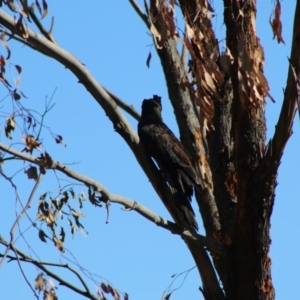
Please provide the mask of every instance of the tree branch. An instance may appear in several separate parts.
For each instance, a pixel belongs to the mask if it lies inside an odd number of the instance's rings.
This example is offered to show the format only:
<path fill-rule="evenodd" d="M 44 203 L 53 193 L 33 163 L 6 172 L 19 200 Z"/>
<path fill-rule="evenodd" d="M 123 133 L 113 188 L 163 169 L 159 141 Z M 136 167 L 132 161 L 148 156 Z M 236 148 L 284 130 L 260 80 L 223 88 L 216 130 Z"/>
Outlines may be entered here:
<path fill-rule="evenodd" d="M 46 38 L 50 41 L 56 44 L 56 42 L 52 35 L 52 33 L 54 26 L 54 17 L 52 17 L 50 29 L 49 31 L 46 30 L 39 19 L 36 15 L 34 11 L 34 6 L 32 6 L 28 8 L 28 10 L 29 14 L 34 23 L 38 28 L 39 30 L 43 35 Z"/>
<path fill-rule="evenodd" d="M 8 253 L 10 249 L 14 249 L 13 245 L 14 241 L 14 231 L 16 227 L 19 223 L 22 218 L 30 206 L 32 202 L 33 198 L 42 179 L 42 176 L 44 176 L 40 173 L 34 186 L 32 190 L 28 200 L 26 204 L 23 208 L 21 212 L 16 219 L 10 231 L 10 241 L 8 245 L 4 255 L 1 261 L 0 262 L 0 268 L 3 263 L 4 263 L 6 256 Z"/>
<path fill-rule="evenodd" d="M 141 8 L 135 0 L 129 0 L 129 1 L 133 8 L 145 24 L 147 27 L 148 28 L 150 27 L 148 22 L 148 18 L 146 14 L 143 12 Z"/>
<path fill-rule="evenodd" d="M 293 68 L 296 75 L 299 79 L 300 73 L 300 42 L 299 44 L 300 36 L 300 1 L 297 1 L 295 12 L 292 43 L 290 60 L 290 66 L 288 74 L 287 83 L 284 95 L 284 100 L 282 106 L 281 111 L 278 122 L 276 126 L 275 132 L 273 138 L 270 140 L 266 154 L 266 160 L 274 166 L 274 170 L 276 171 L 280 163 L 281 158 L 287 142 L 290 137 L 292 133 L 292 128 L 295 115 L 297 108 L 297 101 L 298 97 L 297 92 L 297 87 L 292 69 Z"/>
<path fill-rule="evenodd" d="M 86 297 L 93 300 L 97 300 L 98 298 L 91 293 L 87 285 L 79 273 L 75 270 L 66 264 L 65 265 L 61 264 L 42 262 L 35 260 L 31 258 L 24 253 L 18 249 L 14 247 L 14 251 L 20 256 L 19 260 L 21 261 L 30 263 L 36 266 L 43 271 L 49 276 L 53 278 L 59 282 L 59 284 L 65 286 L 70 289 L 77 293 Z M 65 268 L 74 273 L 83 285 L 85 289 L 86 290 L 81 290 L 76 286 L 65 280 L 61 277 L 56 274 L 45 267 L 45 265 L 60 267 Z M 5 245 L 3 246 L 9 247 L 9 243 L 8 242 L 4 240 L 2 236 L 0 236 L 0 244 Z M 12 260 L 18 260 L 18 258 L 17 257 L 9 256 L 8 254 L 7 258 L 9 258 Z"/>
<path fill-rule="evenodd" d="M 104 86 L 104 88 L 107 93 L 116 103 L 116 104 L 130 115 L 136 120 L 139 121 L 140 119 L 140 114 L 135 110 L 133 106 L 128 104 L 121 99 L 117 96 L 111 92 L 106 88 Z"/>
<path fill-rule="evenodd" d="M 173 233 L 192 240 L 207 247 L 211 251 L 220 256 L 224 255 L 225 248 L 218 242 L 189 230 L 182 228 L 176 224 L 163 218 L 141 204 L 135 201 L 116 194 L 111 193 L 108 189 L 98 182 L 93 179 L 79 173 L 71 169 L 57 161 L 52 160 L 51 165 L 46 167 L 41 159 L 9 147 L 6 145 L 0 142 L 0 150 L 4 151 L 43 168 L 57 170 L 63 173 L 70 178 L 74 179 L 92 188 L 96 191 L 102 194 L 103 198 L 108 199 L 112 203 L 117 203 L 123 205 L 128 210 L 134 210 L 145 218 L 157 225 Z"/>

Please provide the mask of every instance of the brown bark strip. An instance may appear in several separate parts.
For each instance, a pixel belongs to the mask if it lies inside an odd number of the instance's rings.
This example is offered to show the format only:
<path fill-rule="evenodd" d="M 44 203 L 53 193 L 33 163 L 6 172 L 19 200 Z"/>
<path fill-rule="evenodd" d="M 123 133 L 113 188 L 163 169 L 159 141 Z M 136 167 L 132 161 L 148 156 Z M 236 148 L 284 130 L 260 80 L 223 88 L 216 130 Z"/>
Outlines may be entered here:
<path fill-rule="evenodd" d="M 287 142 L 292 133 L 292 128 L 295 115 L 297 107 L 297 88 L 293 73 L 290 68 L 288 75 L 286 88 L 284 94 L 284 99 L 278 122 L 275 131 L 273 138 L 270 140 L 266 154 L 266 159 L 273 163 L 273 168 L 277 169 L 279 165 L 280 161 L 282 155 Z M 297 1 L 295 12 L 292 44 L 290 60 L 290 66 L 293 67 L 296 75 L 299 79 L 300 73 L 300 6 L 300 1 L 298 0 Z"/>
<path fill-rule="evenodd" d="M 197 88 L 195 98 L 195 104 L 200 107 L 199 118 L 202 132 L 205 132 L 204 138 L 208 160 L 212 175 L 211 193 L 217 206 L 218 216 L 220 224 L 220 231 L 213 237 L 227 244 L 231 244 L 235 217 L 236 201 L 236 175 L 233 160 L 232 122 L 231 115 L 232 103 L 233 99 L 231 79 L 226 74 L 226 69 L 222 67 L 218 44 L 213 31 L 211 21 L 213 10 L 208 1 L 202 0 L 192 1 L 180 0 L 180 5 L 186 21 L 187 26 L 185 42 L 191 55 L 191 60 L 189 64 L 194 81 Z M 227 259 L 217 259 L 213 257 L 214 264 L 222 281 L 225 292 L 228 297 L 230 296 L 230 281 L 227 263 Z M 202 209 L 201 213 L 204 217 L 208 213 L 208 209 Z M 200 196 L 199 199 L 204 198 Z"/>
<path fill-rule="evenodd" d="M 207 158 L 203 150 L 206 144 L 202 135 L 201 129 L 195 108 L 192 103 L 193 93 L 184 66 L 182 65 L 181 58 L 177 50 L 176 33 L 173 26 L 170 26 L 170 22 L 171 13 L 164 1 L 151 1 L 150 12 L 150 17 L 157 33 L 153 34 L 158 54 L 160 58 L 164 72 L 167 84 L 170 99 L 173 105 L 180 132 L 181 141 L 192 156 L 193 160 L 198 165 L 198 174 L 200 174 L 201 186 L 197 189 L 198 201 L 201 213 L 206 212 L 203 216 L 203 222 L 209 236 L 213 237 L 218 234 L 220 227 L 217 208 L 214 199 L 212 185 L 212 177 Z"/>
<path fill-rule="evenodd" d="M 177 36 L 176 28 L 174 24 L 172 8 L 163 1 L 150 1 L 150 8 L 148 12 L 149 17 L 150 29 L 153 36 L 157 51 L 160 58 L 165 75 L 170 99 L 173 105 L 179 127 L 182 142 L 192 156 L 194 161 L 198 167 L 198 174 L 200 174 L 201 185 L 196 190 L 197 198 L 201 213 L 203 213 L 203 221 L 207 232 L 210 237 L 215 237 L 220 230 L 220 226 L 218 218 L 218 213 L 214 198 L 212 184 L 212 178 L 207 158 L 203 151 L 206 144 L 203 137 L 196 110 L 191 100 L 194 96 L 188 78 L 185 68 L 182 64 L 180 55 L 177 50 L 177 44 L 176 40 Z M 218 299 L 223 299 L 223 294 L 213 275 L 214 271 L 209 274 L 204 271 L 214 267 L 210 264 L 205 267 L 206 260 L 203 260 L 202 266 L 199 270 L 203 282 L 204 292 L 209 297 L 215 297 Z M 201 253 L 200 250 L 189 245 L 191 252 L 195 259 Z"/>
<path fill-rule="evenodd" d="M 234 1 L 224 0 L 224 18 L 227 29 L 227 46 L 234 59 L 231 69 L 231 76 L 233 87 L 233 126 L 235 167 L 237 174 L 237 213 L 231 249 L 231 255 L 229 264 L 232 274 L 230 285 L 230 299 L 274 299 L 274 291 L 267 256 L 269 241 L 268 221 L 266 227 L 265 218 L 269 220 L 271 208 L 266 199 L 262 197 L 261 191 L 266 191 L 270 200 L 274 195 L 274 178 L 268 187 L 258 172 L 264 155 L 266 126 L 264 113 L 265 105 L 265 95 L 270 97 L 268 84 L 263 74 L 263 65 L 264 57 L 263 50 L 255 33 L 256 7 L 254 1 Z M 262 203 L 268 207 L 268 215 L 262 208 Z M 262 224 L 264 230 L 257 230 Z M 263 245 L 257 241 L 264 239 Z"/>

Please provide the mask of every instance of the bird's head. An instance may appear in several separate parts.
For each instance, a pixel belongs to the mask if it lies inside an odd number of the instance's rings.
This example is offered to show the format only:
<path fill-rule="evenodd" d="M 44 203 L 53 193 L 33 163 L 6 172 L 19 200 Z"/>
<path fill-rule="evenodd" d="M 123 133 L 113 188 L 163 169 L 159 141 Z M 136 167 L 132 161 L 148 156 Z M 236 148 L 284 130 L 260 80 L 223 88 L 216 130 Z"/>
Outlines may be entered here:
<path fill-rule="evenodd" d="M 161 110 L 162 112 L 161 97 L 154 95 L 153 98 L 149 99 L 145 99 L 142 104 L 142 117 L 149 117 L 149 116 L 158 118 L 162 121 Z"/>

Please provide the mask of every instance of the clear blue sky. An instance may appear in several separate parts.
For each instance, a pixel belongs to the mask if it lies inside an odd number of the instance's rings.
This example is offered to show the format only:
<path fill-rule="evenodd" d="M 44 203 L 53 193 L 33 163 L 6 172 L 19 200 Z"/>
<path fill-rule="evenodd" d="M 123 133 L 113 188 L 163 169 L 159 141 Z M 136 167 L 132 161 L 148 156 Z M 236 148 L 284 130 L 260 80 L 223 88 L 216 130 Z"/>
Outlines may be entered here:
<path fill-rule="evenodd" d="M 127 146 L 113 129 L 112 125 L 99 106 L 70 72 L 57 62 L 19 44 L 11 42 L 12 55 L 10 63 L 22 65 L 21 89 L 29 99 L 20 100 L 26 106 L 42 111 L 45 99 L 57 88 L 54 98 L 55 107 L 47 117 L 45 122 L 53 132 L 62 135 L 67 145 L 66 149 L 56 144 L 47 130 L 43 130 L 44 146 L 53 158 L 67 164 L 72 164 L 72 168 L 98 180 L 113 192 L 138 201 L 164 217 L 170 218 Z M 176 123 L 168 99 L 165 81 L 159 60 L 153 50 L 150 70 L 145 65 L 152 40 L 143 24 L 126 0 L 94 1 L 85 4 L 81 1 L 72 1 L 72 5 L 65 1 L 49 1 L 49 16 L 44 22 L 49 25 L 51 16 L 55 16 L 54 36 L 59 45 L 73 54 L 84 64 L 101 84 L 139 110 L 142 100 L 155 94 L 162 95 L 164 109 L 163 114 L 165 122 L 177 133 Z M 105 209 L 96 209 L 86 202 L 82 211 L 87 217 L 81 220 L 89 234 L 84 238 L 79 231 L 72 239 L 65 220 L 61 221 L 67 233 L 65 245 L 74 255 L 83 267 L 107 280 L 120 291 L 128 292 L 130 299 L 159 299 L 172 280 L 171 276 L 191 268 L 194 263 L 181 238 L 157 227 L 133 212 L 124 212 L 119 205 L 111 205 L 110 224 L 105 224 L 106 214 Z M 295 120 L 294 132 L 285 151 L 279 173 L 275 204 L 272 220 L 271 236 L 272 240 L 271 251 L 273 283 L 276 289 L 276 299 L 293 299 L 296 294 L 295 288 L 298 284 L 300 261 L 294 249 L 299 249 L 299 176 L 300 162 L 298 156 L 300 144 L 299 116 Z M 283 37 L 287 45 L 278 44 L 273 40 L 269 20 L 273 1 L 260 1 L 258 8 L 257 32 L 265 49 L 266 66 L 264 70 L 276 103 L 267 100 L 268 139 L 272 136 L 282 102 L 291 44 L 291 31 L 295 1 L 282 1 Z M 33 294 L 24 281 L 16 263 L 5 263 L 0 272 L 1 299 L 33 299 Z M 15 218 L 15 197 L 9 184 L 1 179 L 0 184 L 1 197 L 0 222 L 0 234 L 8 239 L 10 230 Z M 35 230 L 31 228 L 23 235 L 42 260 L 67 262 L 49 241 L 46 245 L 40 241 Z M 170 299 L 201 299 L 198 288 L 201 284 L 197 271 L 192 270 L 181 287 Z M 54 174 L 48 171 L 29 212 L 33 219 L 36 214 L 38 197 L 47 191 L 56 192 L 58 187 Z M 22 201 L 26 202 L 34 183 L 28 180 L 22 170 L 15 178 Z M 213 23 L 222 48 L 224 36 L 223 14 L 219 7 Z M 62 286 L 57 291 L 59 299 L 83 299 Z M 34 267 L 24 266 L 28 278 L 32 283 L 39 272 Z M 16 245 L 25 252 L 31 251 L 20 237 Z M 11 176 L 16 168 L 6 164 L 2 168 Z M 20 131 L 15 131 L 13 142 L 21 142 Z M 29 224 L 25 216 L 21 223 L 21 229 L 25 230 Z M 8 143 L 2 129 L 0 136 L 1 142 Z M 85 187 L 78 186 L 75 190 L 87 192 Z M 10 111 L 10 99 L 3 110 Z M 128 117 L 135 129 L 137 122 Z M 77 280 L 62 272 L 76 284 Z M 7 92 L 1 87 L 2 98 Z M 91 291 L 95 286 L 89 280 Z M 173 287 L 181 285 L 179 280 Z M 14 70 L 12 65 L 7 74 Z M 18 203 L 16 211 L 21 211 Z"/>

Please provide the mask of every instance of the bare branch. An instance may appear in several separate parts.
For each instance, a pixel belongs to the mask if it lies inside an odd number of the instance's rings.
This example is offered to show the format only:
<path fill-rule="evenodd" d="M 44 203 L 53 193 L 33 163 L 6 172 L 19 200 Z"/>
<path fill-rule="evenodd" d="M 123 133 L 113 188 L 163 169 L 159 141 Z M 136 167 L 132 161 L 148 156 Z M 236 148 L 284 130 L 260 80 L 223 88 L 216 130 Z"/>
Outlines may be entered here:
<path fill-rule="evenodd" d="M 147 28 L 149 28 L 150 27 L 148 22 L 148 18 L 146 14 L 143 12 L 141 8 L 135 0 L 129 0 L 130 3 L 136 12 L 145 24 L 146 24 Z"/>
<path fill-rule="evenodd" d="M 88 186 L 93 188 L 96 191 L 102 194 L 104 198 L 109 200 L 112 203 L 117 203 L 123 205 L 127 209 L 134 210 L 150 221 L 163 228 L 168 230 L 174 234 L 178 234 L 184 238 L 188 238 L 205 246 L 217 255 L 223 255 L 225 249 L 221 244 L 209 238 L 195 233 L 195 232 L 184 229 L 172 222 L 168 221 L 141 204 L 135 201 L 116 194 L 111 193 L 108 189 L 98 182 L 93 179 L 79 173 L 71 169 L 57 161 L 52 160 L 51 165 L 46 168 L 57 170 L 63 173 L 67 176 L 78 181 L 83 183 Z M 9 147 L 0 142 L 0 150 L 2 150 L 34 164 L 38 165 L 44 168 L 45 167 L 42 160 L 34 156 L 29 155 L 25 153 Z"/>
<path fill-rule="evenodd" d="M 43 262 L 35 260 L 31 258 L 24 253 L 18 249 L 14 247 L 14 252 L 15 250 L 16 254 L 20 256 L 19 260 L 25 262 L 31 263 L 32 264 L 36 266 L 43 271 L 49 276 L 53 278 L 58 281 L 61 285 L 63 285 L 77 293 L 86 297 L 93 300 L 97 300 L 98 298 L 91 293 L 87 285 L 79 273 L 75 270 L 66 264 L 60 264 L 47 262 Z M 82 290 L 77 287 L 77 286 L 72 284 L 56 274 L 45 267 L 45 265 L 57 267 L 65 268 L 74 273 L 83 285 L 85 289 L 86 290 Z M 2 236 L 0 236 L 0 243 L 8 248 L 10 244 L 6 241 L 4 240 Z M 8 255 L 6 256 L 11 260 L 18 260 L 18 259 L 19 258 Z"/>
<path fill-rule="evenodd" d="M 115 101 L 117 105 L 125 111 L 135 119 L 136 119 L 138 122 L 140 118 L 140 114 L 135 110 L 133 106 L 128 104 L 111 92 L 106 88 L 104 87 L 105 90 L 110 97 Z"/>
<path fill-rule="evenodd" d="M 117 105 L 138 121 L 139 121 L 140 117 L 140 114 L 135 110 L 133 106 L 128 104 L 121 99 L 110 91 L 107 88 L 103 87 L 104 89 L 111 98 L 115 101 Z M 25 40 L 19 37 L 12 33 L 5 32 L 5 31 L 0 29 L 0 33 L 4 33 L 10 37 L 11 38 L 29 47 L 34 50 L 44 54 L 45 55 L 50 57 L 49 55 L 41 50 L 36 48 L 36 47 L 29 43 Z"/>
<path fill-rule="evenodd" d="M 293 35 L 290 60 L 290 66 L 287 80 L 287 84 L 284 95 L 284 99 L 280 115 L 273 138 L 269 143 L 266 156 L 267 160 L 272 160 L 276 171 L 280 163 L 281 157 L 287 142 L 292 133 L 292 128 L 295 115 L 297 107 L 297 101 L 298 97 L 297 92 L 297 87 L 292 69 L 293 68 L 295 73 L 298 78 L 300 77 L 300 68 L 299 64 L 300 58 L 300 46 L 299 42 L 300 36 L 300 2 L 297 1 L 295 12 L 294 21 Z"/>
<path fill-rule="evenodd" d="M 15 256 L 15 260 L 17 260 L 18 265 L 21 272 L 25 281 L 32 291 L 37 300 L 39 300 L 39 297 L 29 281 L 23 269 L 17 252 L 15 248 L 11 243 L 9 245 L 7 242 L 7 249 L 11 248 L 15 253 L 16 257 Z M 3 257 L 3 261 L 5 258 L 5 254 Z M 1 236 L 0 235 L 0 240 L 1 240 Z M 1 244 L 1 241 L 0 242 Z"/>
<path fill-rule="evenodd" d="M 28 200 L 26 204 L 23 208 L 21 212 L 18 216 L 13 225 L 10 231 L 10 241 L 8 245 L 4 255 L 1 261 L 0 262 L 0 268 L 3 263 L 4 263 L 6 256 L 11 248 L 13 249 L 14 237 L 14 232 L 16 227 L 19 223 L 22 218 L 27 211 L 30 206 L 34 196 L 41 181 L 43 175 L 40 173 L 34 186 Z"/>

